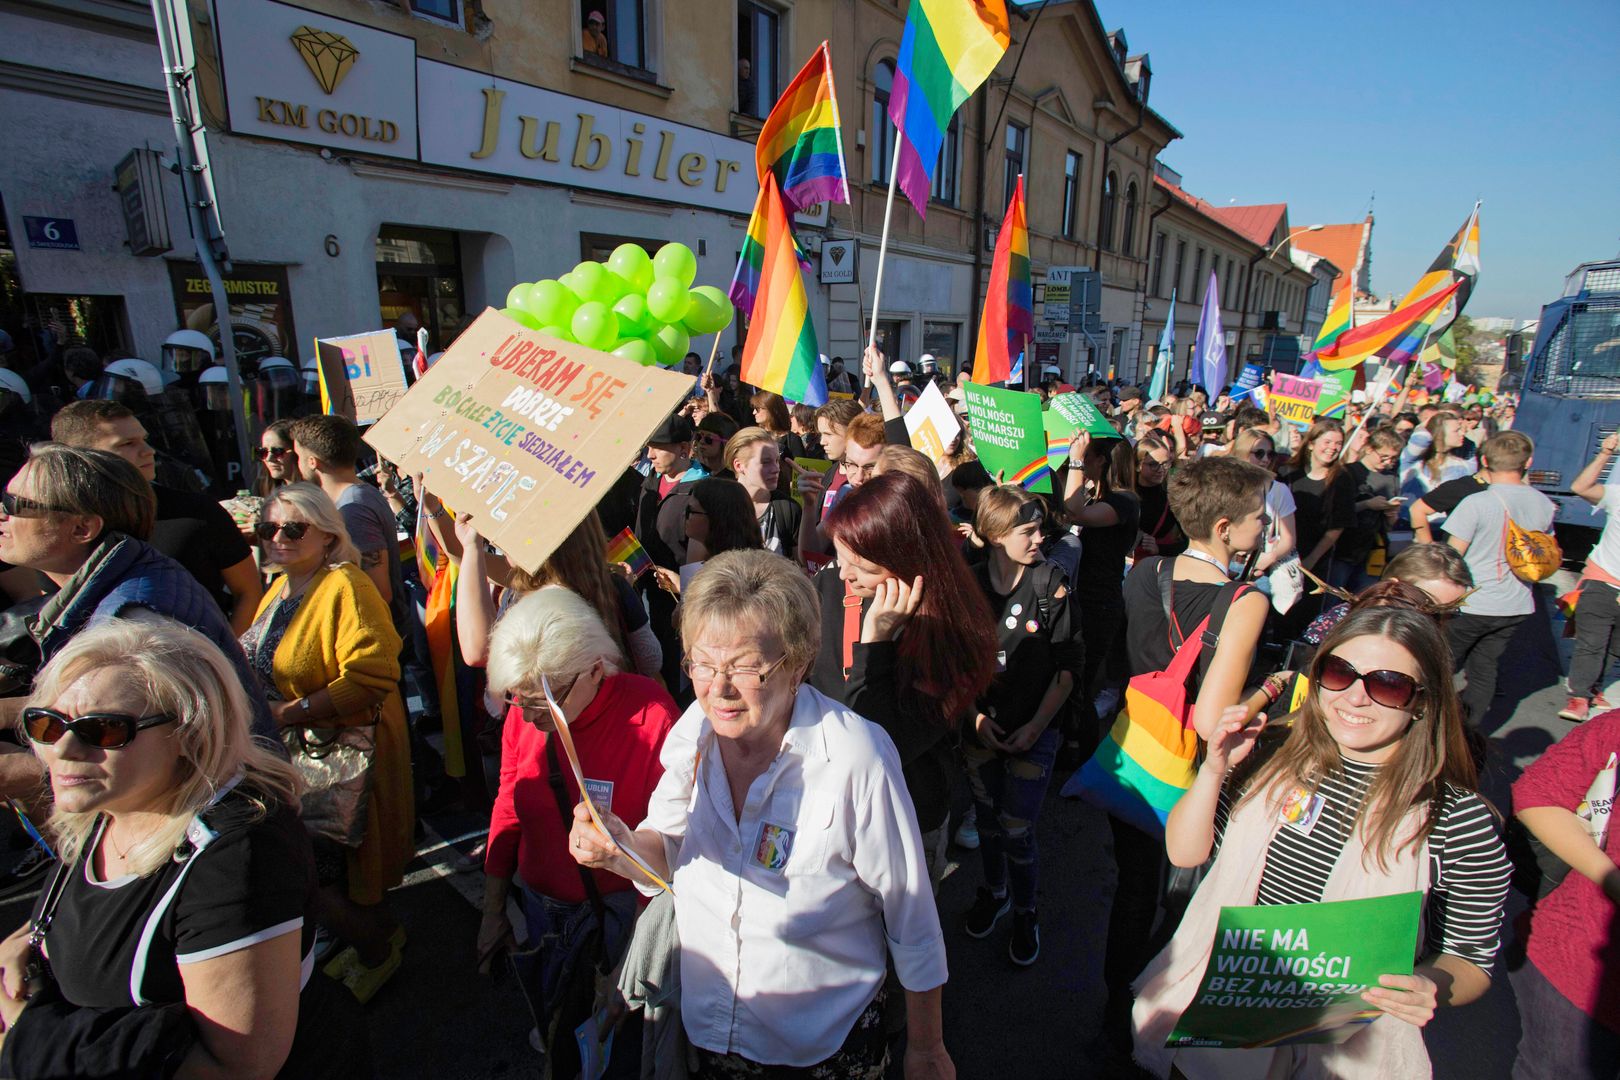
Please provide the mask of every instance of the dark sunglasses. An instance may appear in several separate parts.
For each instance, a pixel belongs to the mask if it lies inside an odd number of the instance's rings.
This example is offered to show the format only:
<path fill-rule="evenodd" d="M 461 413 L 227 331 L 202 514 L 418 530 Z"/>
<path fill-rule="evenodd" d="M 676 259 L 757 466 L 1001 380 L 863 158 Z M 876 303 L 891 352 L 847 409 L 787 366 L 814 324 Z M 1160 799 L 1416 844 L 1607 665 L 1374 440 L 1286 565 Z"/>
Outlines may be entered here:
<path fill-rule="evenodd" d="M 701 432 L 696 436 L 696 440 L 700 445 L 711 446 L 718 445 L 723 446 L 727 440 L 716 434 L 707 432 Z"/>
<path fill-rule="evenodd" d="M 292 449 L 287 447 L 267 447 L 261 446 L 254 449 L 253 453 L 254 457 L 260 460 L 265 460 L 273 457 L 278 458 L 288 454 L 292 453 Z"/>
<path fill-rule="evenodd" d="M 73 718 L 50 708 L 32 707 L 23 710 L 22 719 L 25 732 L 33 742 L 53 746 L 68 732 L 72 732 L 82 743 L 102 749 L 120 749 L 129 745 L 141 730 L 175 722 L 177 718 L 166 714 L 156 714 L 140 717 L 114 713 L 96 713 Z"/>
<path fill-rule="evenodd" d="M 8 492 L 0 492 L 0 508 L 7 517 L 20 517 L 37 516 L 54 512 L 66 512 L 38 501 Z"/>
<path fill-rule="evenodd" d="M 254 532 L 259 539 L 265 541 L 273 540 L 279 531 L 283 533 L 288 541 L 296 542 L 302 539 L 311 527 L 308 523 L 295 521 L 291 522 L 261 522 L 255 526 Z"/>
<path fill-rule="evenodd" d="M 1325 689 L 1336 692 L 1347 690 L 1358 680 L 1362 682 L 1367 696 L 1375 703 L 1394 709 L 1405 709 L 1422 688 L 1411 676 L 1401 672 L 1381 669 L 1362 673 L 1346 660 L 1336 655 L 1327 655 L 1318 666 L 1318 683 Z"/>

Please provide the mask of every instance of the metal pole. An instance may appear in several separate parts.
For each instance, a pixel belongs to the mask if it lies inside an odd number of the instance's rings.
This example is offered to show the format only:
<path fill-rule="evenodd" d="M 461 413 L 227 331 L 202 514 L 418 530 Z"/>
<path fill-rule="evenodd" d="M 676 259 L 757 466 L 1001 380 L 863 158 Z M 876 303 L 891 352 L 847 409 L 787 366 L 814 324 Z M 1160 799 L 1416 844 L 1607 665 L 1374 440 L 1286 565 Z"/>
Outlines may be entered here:
<path fill-rule="evenodd" d="M 172 119 L 175 126 L 177 162 L 189 224 L 201 269 L 209 282 L 220 336 L 221 362 L 226 370 L 238 455 L 245 479 L 250 456 L 242 386 L 235 350 L 229 302 L 216 257 L 215 242 L 224 251 L 222 228 L 218 227 L 217 207 L 210 195 L 214 185 L 204 185 L 201 178 L 207 166 L 198 162 L 195 141 L 206 137 L 195 103 L 195 71 L 188 12 L 183 2 L 177 8 L 173 0 L 151 0 Z"/>

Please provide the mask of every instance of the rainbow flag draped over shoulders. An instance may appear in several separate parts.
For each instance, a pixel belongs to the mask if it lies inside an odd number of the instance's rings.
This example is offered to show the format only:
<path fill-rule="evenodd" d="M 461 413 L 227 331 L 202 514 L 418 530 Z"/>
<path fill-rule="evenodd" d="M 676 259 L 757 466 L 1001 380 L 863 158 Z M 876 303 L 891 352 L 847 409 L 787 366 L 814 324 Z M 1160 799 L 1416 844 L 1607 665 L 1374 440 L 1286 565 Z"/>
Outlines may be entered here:
<path fill-rule="evenodd" d="M 933 173 L 938 161 L 944 134 L 954 113 L 991 74 L 1010 45 L 1010 26 L 1005 0 L 911 0 L 903 35 L 889 105 L 889 115 L 898 132 L 899 156 L 895 181 L 920 215 L 925 217 Z"/>
<path fill-rule="evenodd" d="M 1425 341 L 1460 288 L 1462 282 L 1455 282 L 1446 288 L 1414 304 L 1401 306 L 1382 318 L 1341 334 L 1329 348 L 1314 354 L 1314 359 L 1325 371 L 1339 371 L 1356 366 L 1377 355 L 1388 366 L 1407 364 L 1423 350 Z"/>
<path fill-rule="evenodd" d="M 972 378 L 975 383 L 986 384 L 1009 381 L 1013 361 L 1033 337 L 1032 283 L 1022 175 L 1017 181 L 997 243 L 983 313 L 980 320 Z"/>
<path fill-rule="evenodd" d="M 849 193 L 828 42 L 823 42 L 780 97 L 762 127 L 756 146 L 757 173 L 762 182 L 767 173 L 774 174 L 784 205 L 791 211 L 802 210 L 826 201 L 849 203 Z"/>
<path fill-rule="evenodd" d="M 754 219 L 763 225 L 759 282 L 752 306 L 740 377 L 742 382 L 779 394 L 790 401 L 819 406 L 828 401 L 825 377 L 818 360 L 818 346 L 809 313 L 807 296 L 789 223 L 789 213 L 782 202 L 774 174 L 766 174 Z"/>

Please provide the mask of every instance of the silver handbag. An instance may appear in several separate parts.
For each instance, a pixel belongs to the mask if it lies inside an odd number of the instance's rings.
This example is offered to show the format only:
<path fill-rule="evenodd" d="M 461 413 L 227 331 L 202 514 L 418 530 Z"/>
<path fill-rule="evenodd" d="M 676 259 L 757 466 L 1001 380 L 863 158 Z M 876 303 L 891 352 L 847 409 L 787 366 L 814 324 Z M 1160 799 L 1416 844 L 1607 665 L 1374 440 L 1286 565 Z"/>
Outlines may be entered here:
<path fill-rule="evenodd" d="M 301 816 L 306 829 L 311 835 L 325 838 L 347 848 L 359 848 L 367 829 L 367 807 L 376 749 L 376 713 L 371 724 L 337 727 L 292 727 L 284 730 L 282 737 L 302 784 Z"/>

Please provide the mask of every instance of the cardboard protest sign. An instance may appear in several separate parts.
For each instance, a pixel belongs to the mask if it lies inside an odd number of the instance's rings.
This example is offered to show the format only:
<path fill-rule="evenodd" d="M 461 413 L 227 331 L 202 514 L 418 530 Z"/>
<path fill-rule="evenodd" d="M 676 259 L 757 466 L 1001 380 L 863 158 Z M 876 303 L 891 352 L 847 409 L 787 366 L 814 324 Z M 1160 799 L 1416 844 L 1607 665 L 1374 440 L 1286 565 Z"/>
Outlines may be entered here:
<path fill-rule="evenodd" d="M 421 474 L 426 487 L 459 512 L 470 513 L 477 528 L 525 571 L 535 572 L 622 475 L 650 434 L 686 396 L 691 377 L 650 367 L 533 332 L 493 310 L 486 310 L 364 438 L 406 474 Z"/>
<path fill-rule="evenodd" d="M 806 457 L 794 457 L 790 459 L 796 472 L 813 472 L 821 476 L 825 479 L 834 467 L 830 460 Z M 803 496 L 795 482 L 790 488 L 790 496 L 796 502 L 803 506 Z"/>
<path fill-rule="evenodd" d="M 1316 406 L 1316 414 L 1321 417 L 1341 420 L 1345 418 L 1349 402 L 1354 386 L 1357 370 L 1353 368 L 1340 371 L 1326 372 L 1322 377 L 1322 390 Z"/>
<path fill-rule="evenodd" d="M 1019 485 L 1030 491 L 1051 493 L 1048 445 L 1043 422 L 1040 398 L 1036 394 L 966 383 L 964 387 L 969 427 L 980 461 L 992 477 L 1003 475 L 1002 482 Z"/>
<path fill-rule="evenodd" d="M 405 395 L 407 386 L 397 338 L 391 329 L 316 340 L 323 409 L 326 413 L 345 416 L 362 426 L 377 421 Z"/>
<path fill-rule="evenodd" d="M 1274 378 L 1268 398 L 1269 415 L 1300 428 L 1308 428 L 1314 421 L 1317 403 L 1322 393 L 1323 381 L 1319 379 L 1307 379 L 1279 372 Z"/>
<path fill-rule="evenodd" d="M 1412 974 L 1423 893 L 1411 892 L 1362 900 L 1222 908 L 1207 969 L 1190 1007 L 1182 1014 L 1165 1045 L 1172 1047 L 1253 1048 L 1295 1043 L 1343 1042 L 1382 1014 L 1360 998 L 1362 991 L 1377 987 L 1381 974 Z M 1313 815 L 1313 793 L 1301 789 L 1284 810 L 1284 815 Z"/>
<path fill-rule="evenodd" d="M 936 463 L 940 461 L 961 430 L 961 424 L 936 382 L 930 382 L 918 399 L 903 416 L 911 446 L 926 455 Z"/>

